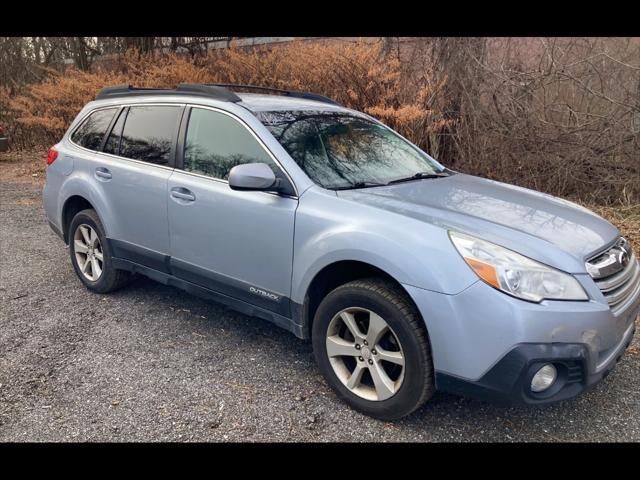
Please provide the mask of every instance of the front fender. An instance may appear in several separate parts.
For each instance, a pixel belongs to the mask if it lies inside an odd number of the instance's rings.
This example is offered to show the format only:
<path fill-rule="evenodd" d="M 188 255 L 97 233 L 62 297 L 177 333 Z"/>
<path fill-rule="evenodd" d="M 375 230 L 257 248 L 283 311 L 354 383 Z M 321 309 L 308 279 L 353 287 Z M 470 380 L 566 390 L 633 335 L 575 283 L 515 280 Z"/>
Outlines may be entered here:
<path fill-rule="evenodd" d="M 478 279 L 455 250 L 445 229 L 393 213 L 348 201 L 312 188 L 302 197 L 296 216 L 294 265 L 292 279 L 292 301 L 303 303 L 305 295 L 313 279 L 325 267 L 338 261 L 359 261 L 381 269 L 400 283 L 441 293 L 456 294 L 472 284 Z"/>

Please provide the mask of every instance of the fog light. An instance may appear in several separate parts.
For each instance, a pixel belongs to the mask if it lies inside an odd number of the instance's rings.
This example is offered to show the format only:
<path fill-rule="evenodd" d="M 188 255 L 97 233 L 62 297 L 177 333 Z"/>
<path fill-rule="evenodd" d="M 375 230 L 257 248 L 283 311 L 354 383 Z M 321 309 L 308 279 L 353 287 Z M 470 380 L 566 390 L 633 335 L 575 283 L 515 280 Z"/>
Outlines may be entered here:
<path fill-rule="evenodd" d="M 557 371 L 555 367 L 551 364 L 546 364 L 538 370 L 532 379 L 531 386 L 531 391 L 538 393 L 543 391 L 549 388 L 555 381 L 557 377 Z"/>

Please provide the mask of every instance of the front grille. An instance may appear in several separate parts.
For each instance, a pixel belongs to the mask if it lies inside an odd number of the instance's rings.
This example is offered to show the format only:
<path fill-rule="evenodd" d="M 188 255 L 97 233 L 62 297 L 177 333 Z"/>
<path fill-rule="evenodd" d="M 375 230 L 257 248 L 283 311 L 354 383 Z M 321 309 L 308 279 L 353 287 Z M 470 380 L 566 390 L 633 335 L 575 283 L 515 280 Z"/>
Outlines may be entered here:
<path fill-rule="evenodd" d="M 587 262 L 587 270 L 594 279 L 595 283 L 601 290 L 611 309 L 615 313 L 624 308 L 628 300 L 634 296 L 640 289 L 640 266 L 628 242 L 622 237 L 614 246 L 596 256 Z"/>

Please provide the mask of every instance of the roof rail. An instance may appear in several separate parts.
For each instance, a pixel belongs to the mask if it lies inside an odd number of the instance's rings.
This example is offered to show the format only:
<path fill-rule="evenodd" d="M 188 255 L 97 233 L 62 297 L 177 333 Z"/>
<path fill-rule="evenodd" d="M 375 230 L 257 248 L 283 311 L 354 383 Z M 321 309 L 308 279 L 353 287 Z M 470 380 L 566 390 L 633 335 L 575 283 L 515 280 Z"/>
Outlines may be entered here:
<path fill-rule="evenodd" d="M 224 87 L 213 85 L 195 84 L 181 83 L 175 89 L 134 87 L 130 85 L 121 85 L 106 87 L 100 90 L 95 98 L 97 100 L 129 96 L 152 95 L 168 95 L 183 94 L 199 96 L 204 96 L 218 100 L 232 102 L 240 102 L 241 98 L 231 91 Z"/>
<path fill-rule="evenodd" d="M 328 97 L 318 94 L 309 92 L 290 90 L 276 88 L 272 87 L 252 85 L 221 83 L 217 84 L 203 84 L 212 87 L 219 87 L 229 89 L 239 88 L 246 89 L 260 90 L 276 92 L 286 96 L 313 100 L 340 106 L 340 104 Z"/>

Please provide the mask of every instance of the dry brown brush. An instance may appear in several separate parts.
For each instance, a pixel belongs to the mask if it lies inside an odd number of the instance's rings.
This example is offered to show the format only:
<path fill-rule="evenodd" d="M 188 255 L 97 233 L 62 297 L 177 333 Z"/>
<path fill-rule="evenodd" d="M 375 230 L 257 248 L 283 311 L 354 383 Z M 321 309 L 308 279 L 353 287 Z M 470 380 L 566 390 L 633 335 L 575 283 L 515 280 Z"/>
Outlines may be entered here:
<path fill-rule="evenodd" d="M 348 106 L 371 113 L 406 135 L 416 138 L 435 136 L 446 122 L 431 107 L 437 85 L 425 81 L 408 89 L 400 73 L 400 62 L 395 58 L 383 58 L 380 43 L 316 43 L 297 42 L 280 48 L 246 50 L 230 48 L 212 51 L 206 59 L 194 59 L 174 55 L 162 56 L 139 56 L 134 52 L 130 52 L 114 66 L 98 66 L 92 73 L 69 69 L 62 74 L 54 72 L 42 83 L 29 86 L 21 95 L 4 101 L 6 112 L 5 120 L 14 138 L 14 145 L 23 148 L 55 142 L 85 103 L 91 100 L 99 89 L 107 85 L 124 84 L 152 87 L 172 87 L 181 82 L 202 83 L 230 83 L 253 84 L 283 88 L 308 90 L 325 94 Z"/>
<path fill-rule="evenodd" d="M 456 165 L 469 172 L 564 196 L 581 198 L 591 202 L 633 204 L 640 202 L 640 123 L 640 46 L 640 39 L 578 39 L 564 38 L 560 39 L 500 39 L 489 42 L 485 53 L 468 52 L 465 63 L 471 74 L 456 79 L 460 84 L 460 110 L 451 137 L 455 143 Z"/>
<path fill-rule="evenodd" d="M 70 69 L 61 74 L 52 71 L 42 83 L 30 85 L 14 98 L 0 90 L 0 121 L 8 128 L 15 149 L 54 144 L 80 109 L 103 86 L 127 83 L 138 86 L 172 87 L 181 82 L 253 84 L 312 91 L 328 95 L 346 106 L 365 111 L 391 126 L 452 168 L 541 190 L 553 194 L 607 204 L 637 204 L 640 200 L 640 45 L 639 39 L 479 39 L 431 38 L 398 42 L 398 48 L 387 48 L 389 41 L 300 41 L 270 48 L 211 50 L 206 57 L 139 55 L 132 51 L 116 59 L 96 62 L 89 73 Z M 633 129 L 635 115 L 639 126 Z"/>

